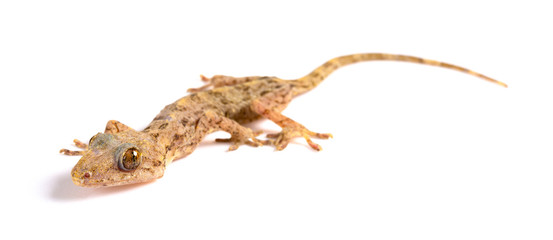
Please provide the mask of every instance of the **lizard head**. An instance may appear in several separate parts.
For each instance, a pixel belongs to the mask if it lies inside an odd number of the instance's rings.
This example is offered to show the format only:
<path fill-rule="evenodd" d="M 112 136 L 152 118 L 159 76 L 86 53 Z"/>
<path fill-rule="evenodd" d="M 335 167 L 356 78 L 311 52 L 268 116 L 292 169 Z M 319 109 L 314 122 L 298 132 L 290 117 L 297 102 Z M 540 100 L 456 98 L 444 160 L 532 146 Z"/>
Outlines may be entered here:
<path fill-rule="evenodd" d="M 147 134 L 136 131 L 116 121 L 110 121 L 106 127 L 106 132 L 97 134 L 90 139 L 87 149 L 83 153 L 82 157 L 72 170 L 71 174 L 73 182 L 78 186 L 91 187 L 112 186 L 130 184 L 151 181 L 156 179 L 162 177 L 165 169 L 164 150 L 160 145 L 156 143 L 152 137 Z M 110 125 L 116 124 L 116 128 Z"/>

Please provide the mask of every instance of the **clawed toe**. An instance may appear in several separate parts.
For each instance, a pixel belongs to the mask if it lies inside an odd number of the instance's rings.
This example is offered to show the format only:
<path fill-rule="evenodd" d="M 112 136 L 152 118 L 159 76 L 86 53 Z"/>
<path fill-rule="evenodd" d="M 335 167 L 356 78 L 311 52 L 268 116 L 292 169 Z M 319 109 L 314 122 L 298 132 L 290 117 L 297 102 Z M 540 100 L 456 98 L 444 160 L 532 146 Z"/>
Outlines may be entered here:
<path fill-rule="evenodd" d="M 322 149 L 323 148 L 319 145 L 315 143 L 308 137 L 304 137 L 307 142 L 311 148 L 312 148 L 317 151 L 321 151 Z"/>
<path fill-rule="evenodd" d="M 59 152 L 62 154 L 70 156 L 76 156 L 83 155 L 84 152 L 82 151 L 74 151 L 66 149 L 61 149 Z"/>
<path fill-rule="evenodd" d="M 77 139 L 74 139 L 73 141 L 76 147 L 77 146 L 79 148 L 83 149 L 87 149 L 88 147 L 88 145 L 82 142 Z"/>
<path fill-rule="evenodd" d="M 255 138 L 259 135 L 262 134 L 262 131 L 254 131 L 256 132 L 252 132 L 251 136 L 247 137 L 241 136 L 243 137 L 234 137 L 222 139 L 220 138 L 215 139 L 216 142 L 219 142 L 232 143 L 228 150 L 231 151 L 237 150 L 240 146 L 245 144 L 253 147 L 257 147 L 270 144 L 271 142 L 268 140 L 262 140 Z"/>
<path fill-rule="evenodd" d="M 316 135 L 312 136 L 320 139 L 328 139 L 333 138 L 333 135 L 329 133 L 313 133 Z"/>
<path fill-rule="evenodd" d="M 269 138 L 273 138 L 272 143 L 278 151 L 283 150 L 290 143 L 293 138 L 299 137 L 303 137 L 311 148 L 318 151 L 322 151 L 322 147 L 311 140 L 311 137 L 313 137 L 321 139 L 325 139 L 332 138 L 332 135 L 328 133 L 318 133 L 312 132 L 303 127 L 298 129 L 294 128 L 284 128 L 280 133 L 267 134 L 266 137 Z"/>
<path fill-rule="evenodd" d="M 83 155 L 84 153 L 84 151 L 74 151 L 66 149 L 61 149 L 59 152 L 62 154 L 70 156 L 74 156 Z M 76 147 L 86 150 L 88 147 L 88 145 L 82 142 L 77 139 L 74 139 L 73 141 Z"/>
<path fill-rule="evenodd" d="M 187 89 L 187 92 L 192 93 L 200 92 L 205 90 L 212 86 L 213 86 L 213 84 L 210 78 L 205 77 L 204 75 L 200 75 L 201 81 L 207 83 L 202 86 L 198 88 L 191 88 Z"/>

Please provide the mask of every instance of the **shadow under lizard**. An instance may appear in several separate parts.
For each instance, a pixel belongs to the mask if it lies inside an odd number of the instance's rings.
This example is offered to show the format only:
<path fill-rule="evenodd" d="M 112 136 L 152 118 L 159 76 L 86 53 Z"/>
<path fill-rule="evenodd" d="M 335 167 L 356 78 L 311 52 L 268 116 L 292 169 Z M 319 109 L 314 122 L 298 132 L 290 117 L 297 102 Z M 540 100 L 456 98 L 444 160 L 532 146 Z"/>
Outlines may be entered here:
<path fill-rule="evenodd" d="M 216 131 L 226 131 L 232 136 L 228 139 L 219 139 L 215 141 L 231 143 L 229 150 L 235 150 L 240 146 L 246 144 L 251 146 L 274 145 L 277 150 L 283 150 L 293 138 L 303 137 L 312 149 L 320 151 L 321 147 L 310 138 L 328 139 L 332 134 L 312 132 L 299 123 L 281 114 L 293 97 L 313 89 L 335 70 L 346 65 L 363 61 L 384 60 L 410 62 L 447 68 L 463 72 L 506 87 L 506 84 L 465 68 L 450 64 L 411 56 L 379 53 L 363 53 L 343 56 L 331 59 L 302 78 L 291 80 L 284 80 L 276 77 L 258 76 L 236 78 L 228 76 L 218 75 L 208 78 L 202 76 L 205 86 L 189 89 L 190 94 L 165 107 L 143 131 L 137 131 L 115 120 L 108 121 L 104 132 L 94 135 L 87 144 L 74 140 L 75 145 L 84 150 L 80 151 L 60 150 L 64 155 L 83 155 L 71 172 L 73 182 L 79 186 L 90 187 L 113 186 L 151 181 L 163 176 L 166 166 L 176 159 L 182 158 L 193 152 L 206 135 Z M 261 118 L 269 119 L 282 128 L 281 132 L 267 135 L 268 140 L 261 140 L 256 137 L 262 133 L 241 125 Z"/>

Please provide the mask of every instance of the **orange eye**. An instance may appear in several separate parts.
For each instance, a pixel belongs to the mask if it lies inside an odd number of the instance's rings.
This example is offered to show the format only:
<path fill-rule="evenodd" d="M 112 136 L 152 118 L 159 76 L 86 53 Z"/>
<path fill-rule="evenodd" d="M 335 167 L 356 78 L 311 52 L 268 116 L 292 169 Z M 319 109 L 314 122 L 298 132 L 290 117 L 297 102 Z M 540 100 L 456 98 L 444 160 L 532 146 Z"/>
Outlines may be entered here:
<path fill-rule="evenodd" d="M 127 149 L 120 158 L 118 164 L 119 169 L 123 171 L 131 171 L 137 169 L 141 162 L 141 153 L 136 148 L 132 147 L 132 148 Z"/>

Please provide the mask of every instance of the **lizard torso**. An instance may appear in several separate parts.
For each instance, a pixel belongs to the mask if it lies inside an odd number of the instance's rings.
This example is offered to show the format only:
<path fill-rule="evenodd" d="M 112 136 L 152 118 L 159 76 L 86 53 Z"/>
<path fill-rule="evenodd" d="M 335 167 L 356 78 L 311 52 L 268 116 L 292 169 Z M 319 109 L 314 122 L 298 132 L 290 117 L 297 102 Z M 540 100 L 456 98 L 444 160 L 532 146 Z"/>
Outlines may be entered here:
<path fill-rule="evenodd" d="M 263 77 L 259 80 L 243 83 L 233 86 L 225 86 L 206 91 L 196 92 L 182 98 L 164 108 L 144 130 L 147 133 L 158 141 L 158 142 L 167 149 L 166 158 L 168 162 L 185 156 L 191 153 L 201 141 L 204 135 L 196 133 L 197 127 L 201 119 L 206 111 L 210 111 L 215 114 L 231 119 L 241 124 L 250 122 L 259 119 L 261 116 L 253 111 L 251 107 L 253 100 L 262 97 L 276 89 L 283 88 L 290 88 L 291 86 L 285 81 L 271 77 Z M 209 133 L 216 129 L 211 129 Z"/>
<path fill-rule="evenodd" d="M 168 164 L 193 152 L 198 145 L 207 134 L 221 130 L 229 133 L 231 138 L 216 140 L 231 143 L 229 150 L 234 150 L 244 143 L 251 146 L 274 145 L 278 151 L 284 149 L 293 138 L 303 137 L 313 149 L 322 150 L 319 145 L 311 141 L 312 137 L 326 139 L 332 135 L 313 132 L 291 119 L 279 113 L 286 107 L 293 97 L 308 91 L 315 87 L 331 73 L 342 66 L 362 61 L 381 60 L 403 61 L 443 67 L 467 73 L 506 87 L 506 84 L 467 69 L 446 63 L 409 56 L 377 53 L 349 55 L 335 58 L 328 61 L 304 77 L 294 80 L 284 80 L 274 77 L 247 77 L 237 78 L 219 75 L 209 78 L 201 77 L 207 84 L 197 89 L 189 89 L 190 94 L 165 107 L 143 131 L 137 131 L 117 121 L 112 120 L 107 123 L 104 133 L 99 133 L 92 137 L 87 145 L 75 139 L 75 144 L 85 150 L 81 151 L 60 150 L 67 155 L 83 155 L 71 173 L 73 181 L 77 185 L 90 187 L 122 185 L 149 181 L 162 177 Z M 266 135 L 272 140 L 260 140 L 256 137 L 261 134 L 241 125 L 261 118 L 266 118 L 274 122 L 283 129 L 280 133 Z"/>

